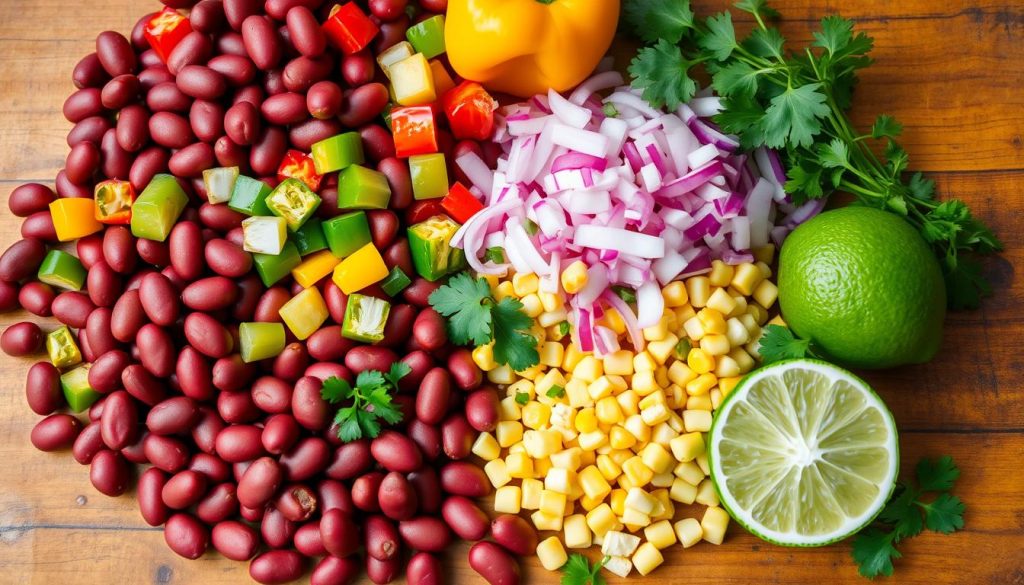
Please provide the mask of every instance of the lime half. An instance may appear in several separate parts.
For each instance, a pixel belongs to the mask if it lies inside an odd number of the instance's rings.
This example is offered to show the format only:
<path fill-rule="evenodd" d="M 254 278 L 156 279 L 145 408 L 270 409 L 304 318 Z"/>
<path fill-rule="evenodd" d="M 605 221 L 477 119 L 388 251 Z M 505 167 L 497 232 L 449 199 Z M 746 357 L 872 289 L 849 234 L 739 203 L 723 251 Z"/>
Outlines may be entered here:
<path fill-rule="evenodd" d="M 841 368 L 817 360 L 792 360 L 771 365 L 748 375 L 730 394 L 717 413 L 709 438 L 711 473 L 722 502 L 734 519 L 754 534 L 772 543 L 789 546 L 820 546 L 843 539 L 861 529 L 881 511 L 894 488 L 898 467 L 898 443 L 894 419 L 885 405 L 866 383 Z"/>

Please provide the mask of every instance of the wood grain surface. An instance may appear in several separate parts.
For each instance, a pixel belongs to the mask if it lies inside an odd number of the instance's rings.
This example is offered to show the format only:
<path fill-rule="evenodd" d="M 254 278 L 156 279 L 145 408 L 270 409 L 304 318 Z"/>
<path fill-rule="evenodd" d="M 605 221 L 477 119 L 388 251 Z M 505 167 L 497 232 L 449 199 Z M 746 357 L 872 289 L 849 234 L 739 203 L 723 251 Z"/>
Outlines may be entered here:
<path fill-rule="evenodd" d="M 853 118 L 863 127 L 878 113 L 894 114 L 905 126 L 903 141 L 911 156 L 911 168 L 930 172 L 942 197 L 960 196 L 1005 240 L 1007 252 L 985 264 L 997 292 L 978 311 L 949 315 L 942 351 L 931 365 L 865 374 L 893 409 L 900 429 L 903 462 L 908 471 L 921 456 L 953 455 L 963 471 L 956 491 L 966 503 L 965 530 L 951 536 L 924 535 L 903 544 L 895 578 L 879 582 L 934 584 L 1024 585 L 1024 484 L 1020 474 L 1024 452 L 1024 282 L 1015 270 L 1024 260 L 1024 5 L 1018 0 L 900 0 L 778 0 L 772 3 L 783 12 L 782 30 L 791 40 L 807 40 L 814 21 L 836 10 L 857 20 L 860 28 L 875 37 L 875 65 L 862 74 Z M 165 547 L 160 529 L 149 528 L 139 517 L 133 494 L 112 500 L 90 487 L 87 469 L 76 464 L 68 453 L 40 454 L 29 445 L 28 434 L 37 419 L 24 402 L 23 378 L 31 361 L 0 358 L 0 585 L 129 584 L 248 584 L 247 566 L 209 554 L 195 562 L 182 560 Z M 71 91 L 70 72 L 78 58 L 93 50 L 95 34 L 108 29 L 127 32 L 141 14 L 158 9 L 153 1 L 101 0 L 78 4 L 48 0 L 2 0 L 0 14 L 0 197 L 24 181 L 51 183 L 67 152 L 61 105 Z M 849 556 L 849 543 L 807 550 L 772 547 L 732 526 L 723 546 L 702 544 L 685 551 L 674 547 L 664 567 L 642 582 L 710 584 L 785 583 L 864 583 Z M 465 565 L 464 545 L 448 553 L 450 583 L 484 583 Z M 19 222 L 4 209 L 0 216 L 0 249 L 17 240 Z M 558 580 L 532 560 L 525 561 L 526 583 L 554 583 Z M 694 0 L 700 15 L 724 9 L 724 1 Z M 2 326 L 27 318 L 23 313 L 0 316 Z"/>

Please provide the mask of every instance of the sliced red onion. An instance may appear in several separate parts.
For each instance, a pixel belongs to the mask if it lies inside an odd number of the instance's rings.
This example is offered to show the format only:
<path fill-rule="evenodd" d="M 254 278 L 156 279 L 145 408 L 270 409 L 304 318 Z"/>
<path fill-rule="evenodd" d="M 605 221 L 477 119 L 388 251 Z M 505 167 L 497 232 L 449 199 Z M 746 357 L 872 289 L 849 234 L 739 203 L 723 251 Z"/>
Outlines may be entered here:
<path fill-rule="evenodd" d="M 628 91 L 619 90 L 614 92 L 607 97 L 605 101 L 617 105 L 627 106 L 641 113 L 648 118 L 655 118 L 659 117 L 663 114 L 656 110 L 640 97 Z"/>
<path fill-rule="evenodd" d="M 468 151 L 456 159 L 456 163 L 465 174 L 474 187 L 485 193 L 491 193 L 493 188 L 493 182 L 494 180 L 492 172 L 478 155 L 472 151 Z"/>
<path fill-rule="evenodd" d="M 768 180 L 761 178 L 747 196 L 746 207 L 747 216 L 750 220 L 750 247 L 760 247 L 766 245 L 768 241 L 770 227 L 769 220 L 774 190 L 773 186 Z"/>
<path fill-rule="evenodd" d="M 729 265 L 736 265 L 744 263 L 754 263 L 754 257 L 752 254 L 744 252 L 737 252 L 730 249 L 725 251 L 721 255 L 721 260 Z"/>
<path fill-rule="evenodd" d="M 604 154 L 607 157 L 617 157 L 622 149 L 627 137 L 628 130 L 628 126 L 626 122 L 617 118 L 605 118 L 600 125 L 599 132 L 608 138 L 608 148 Z"/>
<path fill-rule="evenodd" d="M 577 227 L 573 242 L 579 246 L 594 248 L 613 249 L 645 258 L 658 258 L 663 257 L 665 252 L 664 241 L 659 238 L 622 229 L 591 225 L 581 225 Z"/>
<path fill-rule="evenodd" d="M 661 318 L 664 308 L 664 297 L 662 296 L 660 287 L 655 281 L 647 280 L 637 290 L 637 300 L 638 314 L 637 318 L 638 326 L 644 328 L 652 326 L 657 324 Z"/>
<path fill-rule="evenodd" d="M 510 251 L 515 250 L 515 254 L 527 264 L 529 269 L 523 272 L 532 272 L 541 276 L 548 274 L 550 269 L 549 264 L 538 251 L 518 218 L 511 218 L 506 222 L 507 244 L 506 249 Z"/>
<path fill-rule="evenodd" d="M 722 166 L 722 161 L 714 160 L 705 165 L 695 169 L 682 177 L 665 185 L 655 193 L 656 196 L 664 198 L 677 198 L 694 191 L 720 174 Z"/>
<path fill-rule="evenodd" d="M 638 324 L 635 314 L 628 304 L 612 291 L 609 289 L 602 294 L 601 299 L 609 306 L 617 311 L 622 319 L 625 325 L 635 352 L 643 351 L 645 344 L 641 329 Z"/>
<path fill-rule="evenodd" d="M 601 172 L 606 171 L 608 160 L 602 157 L 597 157 L 577 152 L 570 152 L 559 156 L 554 159 L 551 165 L 551 172 L 555 173 L 564 170 L 571 170 L 587 168 Z"/>
<path fill-rule="evenodd" d="M 578 319 L 576 327 L 580 349 L 584 352 L 589 352 L 594 350 L 593 326 L 591 311 L 585 308 L 577 308 Z"/>
<path fill-rule="evenodd" d="M 574 104 L 553 89 L 549 89 L 548 96 L 548 103 L 551 108 L 554 115 L 559 121 L 572 127 L 580 129 L 586 127 L 593 117 L 593 113 L 589 110 L 581 105 Z"/>
<path fill-rule="evenodd" d="M 716 96 L 712 97 L 697 97 L 691 100 L 688 104 L 696 116 L 708 118 L 718 114 L 723 110 L 720 98 Z"/>
<path fill-rule="evenodd" d="M 596 157 L 604 156 L 607 150 L 608 138 L 596 132 L 576 128 L 563 124 L 553 124 L 552 140 L 554 144 L 563 147 Z"/>
<path fill-rule="evenodd" d="M 587 283 L 579 292 L 576 297 L 577 303 L 581 306 L 589 306 L 594 304 L 600 296 L 603 291 L 609 286 L 608 271 L 606 267 L 601 263 L 597 263 L 588 268 L 587 273 L 588 278 Z"/>
<path fill-rule="evenodd" d="M 510 135 L 515 137 L 540 134 L 553 118 L 553 116 L 543 116 L 532 118 L 527 117 L 517 120 L 508 119 L 507 123 L 507 130 Z"/>
<path fill-rule="evenodd" d="M 779 223 L 791 229 L 798 226 L 819 214 L 824 208 L 827 200 L 823 198 L 810 200 L 794 210 Z"/>
<path fill-rule="evenodd" d="M 694 224 L 684 230 L 684 236 L 691 241 L 695 241 L 709 235 L 717 235 L 721 227 L 721 222 L 712 213 L 708 212 L 704 215 L 696 220 Z"/>

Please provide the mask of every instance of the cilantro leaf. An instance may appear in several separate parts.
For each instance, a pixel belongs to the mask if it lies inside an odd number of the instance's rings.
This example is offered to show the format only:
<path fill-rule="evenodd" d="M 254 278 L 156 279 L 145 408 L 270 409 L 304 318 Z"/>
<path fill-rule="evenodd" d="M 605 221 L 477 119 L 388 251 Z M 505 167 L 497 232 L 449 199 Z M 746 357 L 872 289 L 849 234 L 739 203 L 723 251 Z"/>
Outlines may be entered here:
<path fill-rule="evenodd" d="M 694 15 L 690 7 L 689 0 L 625 0 L 623 7 L 623 19 L 632 32 L 645 41 L 652 42 L 664 39 L 674 44 L 679 42 L 693 27 Z"/>
<path fill-rule="evenodd" d="M 991 287 L 982 275 L 980 263 L 958 259 L 954 266 L 945 265 L 944 270 L 944 276 L 946 285 L 948 302 L 949 306 L 954 309 L 975 309 L 979 307 L 982 297 L 991 294 Z"/>
<path fill-rule="evenodd" d="M 819 160 L 824 168 L 844 168 L 849 166 L 849 153 L 847 143 L 837 138 L 828 143 L 821 144 L 819 148 Z"/>
<path fill-rule="evenodd" d="M 730 56 L 737 45 L 731 14 L 727 11 L 707 18 L 706 22 L 707 32 L 700 37 L 697 42 L 698 46 L 718 60 L 725 61 Z"/>
<path fill-rule="evenodd" d="M 820 118 L 827 116 L 831 111 L 826 102 L 826 96 L 819 91 L 822 86 L 819 82 L 788 89 L 771 100 L 771 105 L 766 109 L 761 129 L 765 132 L 765 145 L 774 148 L 781 148 L 789 144 L 800 146 L 810 146 L 813 142 L 814 138 L 821 130 Z"/>
<path fill-rule="evenodd" d="M 357 375 L 356 382 L 356 387 L 360 390 L 366 392 L 381 386 L 385 383 L 385 378 L 382 372 L 374 370 L 364 370 Z"/>
<path fill-rule="evenodd" d="M 330 404 L 336 404 L 351 398 L 352 388 L 350 384 L 344 379 L 333 376 L 324 381 L 321 390 L 321 397 Z"/>
<path fill-rule="evenodd" d="M 934 502 L 918 504 L 925 510 L 925 524 L 931 530 L 945 534 L 949 534 L 964 527 L 963 515 L 966 507 L 958 497 L 947 493 L 941 493 Z"/>
<path fill-rule="evenodd" d="M 912 175 L 908 185 L 908 189 L 911 195 L 916 198 L 922 200 L 930 200 L 934 198 L 935 190 L 935 181 L 924 177 L 923 173 L 917 172 Z"/>
<path fill-rule="evenodd" d="M 778 325 L 768 325 L 765 329 L 760 341 L 759 353 L 763 359 L 763 363 L 767 364 L 785 359 L 803 358 L 816 356 L 810 346 L 810 341 L 797 338 L 788 328 Z"/>
<path fill-rule="evenodd" d="M 764 73 L 744 61 L 736 61 L 717 71 L 712 77 L 712 85 L 716 92 L 725 97 L 733 97 L 752 98 L 758 90 L 758 79 Z M 750 102 L 754 107 L 754 113 L 758 119 L 764 114 L 759 105 Z M 730 113 L 736 105 L 724 109 L 723 114 Z"/>
<path fill-rule="evenodd" d="M 747 39 L 743 43 L 743 47 L 755 55 L 761 57 L 773 57 L 781 60 L 783 47 L 785 40 L 777 28 L 767 28 L 765 29 L 755 29 Z"/>
<path fill-rule="evenodd" d="M 853 22 L 838 15 L 830 15 L 822 19 L 821 24 L 821 31 L 812 33 L 815 39 L 814 46 L 823 48 L 830 54 L 834 54 L 849 44 L 852 38 Z"/>
<path fill-rule="evenodd" d="M 517 300 L 506 297 L 496 304 L 492 309 L 492 313 L 494 329 L 494 357 L 497 362 L 507 364 L 515 371 L 521 371 L 539 363 L 539 354 L 536 347 L 537 340 L 527 333 L 530 329 L 533 323 L 532 319 L 523 312 L 523 304 Z"/>
<path fill-rule="evenodd" d="M 363 438 L 376 438 L 381 432 L 381 420 L 389 424 L 396 424 L 402 420 L 402 411 L 393 403 L 392 393 L 397 387 L 397 382 L 412 369 L 406 364 L 400 362 L 393 365 L 387 374 L 374 370 L 366 370 L 357 375 L 355 388 L 344 379 L 333 377 L 325 380 L 321 389 L 321 395 L 329 403 L 333 405 L 348 401 L 352 401 L 349 405 L 338 409 L 334 421 L 338 426 L 337 433 L 342 442 L 349 442 Z"/>
<path fill-rule="evenodd" d="M 448 283 L 440 287 L 430 295 L 429 302 L 437 312 L 448 318 L 448 329 L 450 337 L 456 344 L 465 345 L 471 343 L 479 345 L 489 342 L 491 338 L 491 314 L 488 306 L 492 301 L 490 288 L 485 279 L 475 279 L 466 272 L 462 272 L 451 278 Z"/>
<path fill-rule="evenodd" d="M 871 134 L 872 138 L 879 139 L 885 137 L 893 138 L 899 136 L 902 132 L 902 125 L 891 116 L 883 114 L 877 117 L 872 127 Z"/>
<path fill-rule="evenodd" d="M 953 461 L 951 456 L 947 455 L 935 460 L 925 458 L 920 460 L 915 470 L 917 481 L 923 491 L 949 491 L 960 476 L 960 471 Z"/>
<path fill-rule="evenodd" d="M 779 15 L 778 11 L 768 6 L 767 0 L 741 0 L 735 3 L 735 7 L 740 10 L 750 13 L 760 18 L 767 17 L 776 19 Z"/>
<path fill-rule="evenodd" d="M 906 168 L 909 162 L 909 157 L 907 153 L 896 141 L 889 139 L 884 153 L 887 160 L 887 165 L 890 170 L 892 177 L 898 177 Z"/>
<path fill-rule="evenodd" d="M 880 575 L 891 576 L 894 570 L 892 561 L 902 556 L 893 545 L 894 533 L 887 533 L 875 528 L 868 528 L 857 534 L 853 542 L 852 555 L 859 568 L 859 574 L 870 579 Z"/>
<path fill-rule="evenodd" d="M 413 371 L 412 370 L 411 366 L 405 362 L 401 361 L 394 362 L 388 372 L 389 373 L 383 374 L 386 379 L 393 387 L 398 388 L 400 380 Z"/>
<path fill-rule="evenodd" d="M 920 513 L 914 505 L 918 495 L 915 490 L 909 489 L 905 486 L 900 486 L 896 496 L 891 499 L 879 515 L 879 519 L 895 526 L 894 530 L 899 539 L 916 536 L 923 530 L 923 521 Z"/>
<path fill-rule="evenodd" d="M 807 160 L 798 165 L 792 166 L 787 170 L 787 181 L 784 188 L 793 198 L 795 204 L 800 204 L 810 199 L 816 199 L 825 196 L 821 184 L 822 168 Z"/>
<path fill-rule="evenodd" d="M 632 86 L 643 91 L 643 98 L 656 108 L 666 107 L 673 110 L 683 103 L 688 101 L 695 95 L 697 88 L 696 82 L 689 76 L 689 70 L 693 64 L 684 57 L 680 48 L 666 39 L 660 39 L 656 45 L 640 49 L 629 67 L 629 72 L 633 79 Z"/>
<path fill-rule="evenodd" d="M 606 585 L 606 582 L 600 571 L 608 557 L 605 557 L 591 568 L 589 560 L 581 554 L 573 553 L 562 568 L 563 575 L 561 579 L 561 585 Z"/>

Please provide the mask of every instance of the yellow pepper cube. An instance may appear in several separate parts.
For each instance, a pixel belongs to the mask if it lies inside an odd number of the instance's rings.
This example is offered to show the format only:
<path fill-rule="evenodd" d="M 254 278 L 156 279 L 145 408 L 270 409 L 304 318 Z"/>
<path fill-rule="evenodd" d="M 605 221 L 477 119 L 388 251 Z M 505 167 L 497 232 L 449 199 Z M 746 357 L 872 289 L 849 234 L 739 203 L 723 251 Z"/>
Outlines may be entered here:
<path fill-rule="evenodd" d="M 540 495 L 543 490 L 543 483 L 539 479 L 523 479 L 521 486 L 521 507 L 525 510 L 535 510 L 539 509 L 540 503 Z"/>
<path fill-rule="evenodd" d="M 720 503 L 718 495 L 714 488 L 713 483 L 710 478 L 707 478 L 698 485 L 698 492 L 695 501 L 700 504 L 707 506 L 718 506 Z"/>
<path fill-rule="evenodd" d="M 697 486 L 679 478 L 675 478 L 670 488 L 670 498 L 674 501 L 686 504 L 692 504 L 695 500 L 697 493 Z"/>
<path fill-rule="evenodd" d="M 708 410 L 686 410 L 683 414 L 684 425 L 687 432 L 706 432 L 710 431 L 713 418 L 712 413 Z"/>
<path fill-rule="evenodd" d="M 95 218 L 96 206 L 93 198 L 59 198 L 49 204 L 50 213 L 58 241 L 65 242 L 79 239 L 97 232 L 103 229 L 104 225 Z"/>
<path fill-rule="evenodd" d="M 442 96 L 448 91 L 452 89 L 456 86 L 452 78 L 444 64 L 438 59 L 430 60 L 430 66 L 434 82 L 436 95 Z"/>
<path fill-rule="evenodd" d="M 699 455 L 705 453 L 705 446 L 702 434 L 699 432 L 688 432 L 688 433 L 680 435 L 670 441 L 670 446 L 673 455 L 677 461 L 682 462 L 692 461 Z"/>
<path fill-rule="evenodd" d="M 393 64 L 388 69 L 391 78 L 393 94 L 396 102 L 404 106 L 414 106 L 428 104 L 437 100 L 436 89 L 432 70 L 425 56 L 421 53 L 416 53 Z"/>
<path fill-rule="evenodd" d="M 662 520 L 654 523 L 644 529 L 644 535 L 648 542 L 660 550 L 664 549 L 677 542 L 677 538 L 670 521 L 666 520 Z"/>
<path fill-rule="evenodd" d="M 566 494 L 553 491 L 548 489 L 541 490 L 540 499 L 539 511 L 561 517 L 565 508 L 567 498 Z"/>
<path fill-rule="evenodd" d="M 550 514 L 540 510 L 536 511 L 531 515 L 531 519 L 537 529 L 542 531 L 546 530 L 551 531 L 559 531 L 562 529 L 564 516 L 563 515 L 564 508 L 554 514 Z"/>
<path fill-rule="evenodd" d="M 672 469 L 674 462 L 672 457 L 668 451 L 658 443 L 651 442 L 644 447 L 640 454 L 641 459 L 645 465 L 651 469 L 656 474 L 660 474 L 668 472 Z"/>
<path fill-rule="evenodd" d="M 621 530 L 622 526 L 609 504 L 602 504 L 587 513 L 586 518 L 588 526 L 596 536 L 601 537 L 605 536 L 608 532 Z"/>
<path fill-rule="evenodd" d="M 304 288 L 311 287 L 324 278 L 332 273 L 341 260 L 336 257 L 328 250 L 323 250 L 306 257 L 303 262 L 293 269 L 291 273 L 295 281 Z"/>
<path fill-rule="evenodd" d="M 484 467 L 484 471 L 495 488 L 499 488 L 508 484 L 512 479 L 508 472 L 507 467 L 504 460 L 496 459 L 487 463 Z"/>
<path fill-rule="evenodd" d="M 516 421 L 500 421 L 495 429 L 497 441 L 502 448 L 507 448 L 514 444 L 523 440 L 524 433 L 522 424 Z"/>
<path fill-rule="evenodd" d="M 501 448 L 494 436 L 488 432 L 482 432 L 477 437 L 471 449 L 472 453 L 480 457 L 486 461 L 491 461 L 496 459 L 500 456 Z"/>
<path fill-rule="evenodd" d="M 389 271 L 379 251 L 372 242 L 365 245 L 339 263 L 334 270 L 333 279 L 334 283 L 346 294 L 357 292 L 387 277 Z"/>
<path fill-rule="evenodd" d="M 646 576 L 659 566 L 664 563 L 664 557 L 655 545 L 650 542 L 645 542 L 637 549 L 632 558 L 633 565 L 641 576 Z"/>
<path fill-rule="evenodd" d="M 511 485 L 507 485 L 497 489 L 495 493 L 494 506 L 494 510 L 499 513 L 518 514 L 521 510 L 522 493 L 520 486 Z"/>
<path fill-rule="evenodd" d="M 701 540 L 703 536 L 703 530 L 700 523 L 694 518 L 685 518 L 675 523 L 674 530 L 679 541 L 684 548 L 690 548 Z"/>
<path fill-rule="evenodd" d="M 523 407 L 522 414 L 522 421 L 524 426 L 531 429 L 539 429 L 547 425 L 551 416 L 551 409 L 548 405 L 537 402 L 529 402 Z"/>
<path fill-rule="evenodd" d="M 653 477 L 654 473 L 643 461 L 640 456 L 634 456 L 622 464 L 623 474 L 636 486 L 643 486 L 648 484 Z"/>
<path fill-rule="evenodd" d="M 702 531 L 702 538 L 707 542 L 718 545 L 722 543 L 729 523 L 730 518 L 728 514 L 724 509 L 714 506 L 706 509 L 700 524 Z"/>
<path fill-rule="evenodd" d="M 279 310 L 280 317 L 299 340 L 305 340 L 319 329 L 329 316 L 326 304 L 319 290 L 315 286 L 304 290 L 285 303 Z"/>
<path fill-rule="evenodd" d="M 565 547 L 572 549 L 586 549 L 592 547 L 592 533 L 583 514 L 574 514 L 565 519 L 563 525 L 565 540 Z"/>
<path fill-rule="evenodd" d="M 539 543 L 536 550 L 537 557 L 543 567 L 549 571 L 554 571 L 560 568 L 567 562 L 568 558 L 567 554 L 560 540 L 556 537 L 552 536 Z"/>
<path fill-rule="evenodd" d="M 590 498 L 598 499 L 602 499 L 610 493 L 612 488 L 600 470 L 597 466 L 588 466 L 579 473 L 579 484 L 586 496 Z"/>

